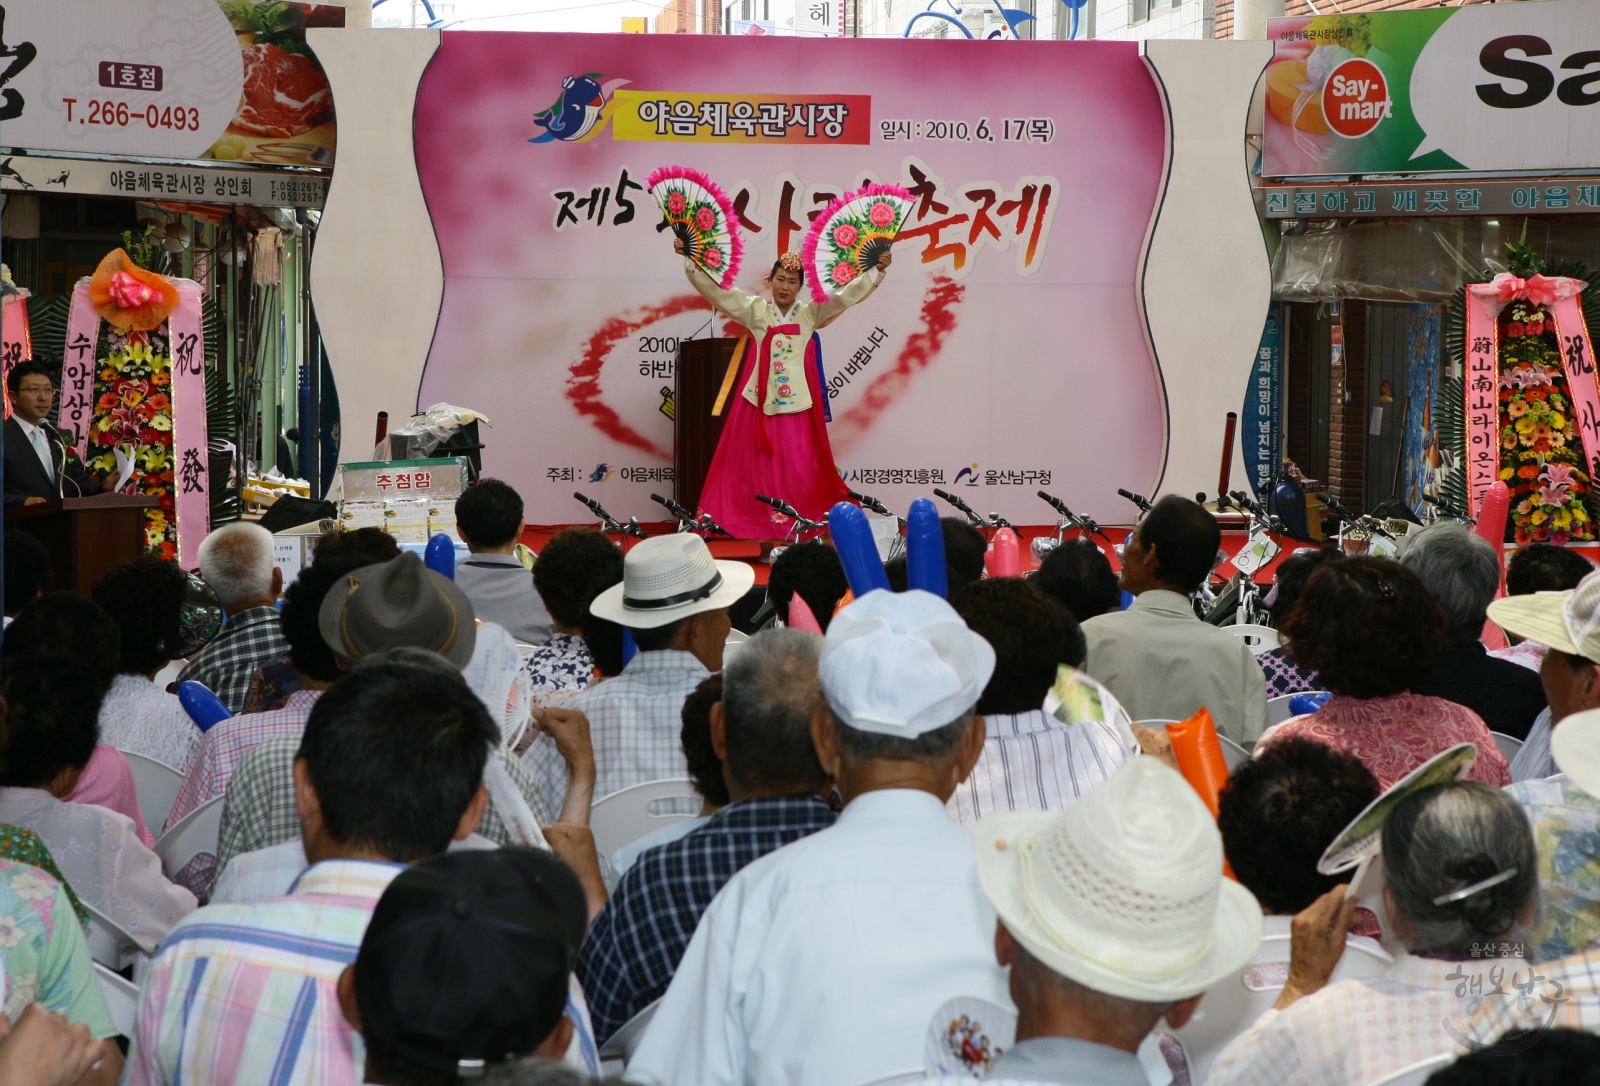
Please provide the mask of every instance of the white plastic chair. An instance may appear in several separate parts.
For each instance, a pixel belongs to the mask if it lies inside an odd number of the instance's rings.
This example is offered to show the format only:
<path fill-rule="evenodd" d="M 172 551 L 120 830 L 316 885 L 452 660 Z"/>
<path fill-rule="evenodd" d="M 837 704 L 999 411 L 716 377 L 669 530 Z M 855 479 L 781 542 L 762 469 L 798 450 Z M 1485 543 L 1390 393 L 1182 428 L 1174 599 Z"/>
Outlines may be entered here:
<path fill-rule="evenodd" d="M 133 965 L 137 976 L 142 966 L 154 952 L 155 947 L 140 940 L 96 908 L 84 903 L 91 918 L 86 937 L 92 960 L 116 972 Z"/>
<path fill-rule="evenodd" d="M 140 993 L 139 987 L 98 962 L 94 962 L 94 969 L 109 1010 L 111 1020 L 120 1035 L 129 1038 L 133 1038 Z"/>
<path fill-rule="evenodd" d="M 1452 1054 L 1441 1054 L 1410 1065 L 1371 1083 L 1366 1086 L 1423 1086 L 1432 1073 L 1454 1062 L 1456 1057 Z"/>
<path fill-rule="evenodd" d="M 1241 765 L 1250 760 L 1251 754 L 1238 743 L 1219 733 L 1218 738 L 1224 758 L 1229 770 L 1230 774 Z"/>
<path fill-rule="evenodd" d="M 1245 641 L 1253 654 L 1257 655 L 1281 647 L 1282 641 L 1278 631 L 1270 627 L 1253 624 L 1237 624 L 1221 628 Z"/>
<path fill-rule="evenodd" d="M 1506 758 L 1508 762 L 1516 757 L 1523 745 L 1524 741 L 1504 733 L 1496 732 L 1491 732 L 1497 747 L 1502 755 Z"/>
<path fill-rule="evenodd" d="M 639 784 L 608 795 L 595 803 L 591 809 L 589 823 L 599 854 L 607 856 L 653 831 L 672 823 L 695 817 L 695 812 L 670 812 L 656 813 L 650 808 L 658 802 L 684 798 L 700 799 L 691 781 L 684 779 L 668 779 Z"/>
<path fill-rule="evenodd" d="M 159 838 L 185 777 L 170 765 L 134 752 L 121 751 L 132 771 L 140 814 L 146 826 Z"/>
<path fill-rule="evenodd" d="M 1310 691 L 1302 691 L 1269 698 L 1267 702 L 1268 726 L 1274 726 L 1290 718 L 1293 714 L 1290 705 L 1292 699 Z"/>
<path fill-rule="evenodd" d="M 659 1007 L 662 1000 L 658 999 L 641 1010 L 632 1017 L 609 1038 L 601 1048 L 599 1054 L 603 1060 L 620 1060 L 625 1065 L 629 1062 L 640 1043 L 646 1029 Z"/>
<path fill-rule="evenodd" d="M 203 852 L 216 853 L 225 796 L 218 796 L 201 804 L 171 827 L 156 843 L 154 850 L 162 862 L 163 871 L 169 879 L 174 877 L 197 855 Z"/>
<path fill-rule="evenodd" d="M 1219 732 L 1217 737 L 1221 746 L 1222 752 L 1230 773 L 1242 764 L 1250 759 L 1250 753 L 1236 742 L 1223 735 Z M 1134 722 L 1148 728 L 1164 728 L 1179 721 L 1151 719 Z"/>
<path fill-rule="evenodd" d="M 727 664 L 749 639 L 748 635 L 736 629 L 731 629 L 725 641 L 723 659 L 725 668 Z"/>
<path fill-rule="evenodd" d="M 1207 990 L 1193 1016 L 1182 1029 L 1172 1032 L 1184 1046 L 1193 1082 L 1204 1082 L 1215 1059 L 1234 1038 L 1247 1029 L 1277 1001 L 1287 977 L 1291 935 L 1283 933 L 1265 936 L 1251 964 Z M 1348 942 L 1332 980 L 1371 978 L 1387 969 L 1392 960 L 1356 942 Z"/>

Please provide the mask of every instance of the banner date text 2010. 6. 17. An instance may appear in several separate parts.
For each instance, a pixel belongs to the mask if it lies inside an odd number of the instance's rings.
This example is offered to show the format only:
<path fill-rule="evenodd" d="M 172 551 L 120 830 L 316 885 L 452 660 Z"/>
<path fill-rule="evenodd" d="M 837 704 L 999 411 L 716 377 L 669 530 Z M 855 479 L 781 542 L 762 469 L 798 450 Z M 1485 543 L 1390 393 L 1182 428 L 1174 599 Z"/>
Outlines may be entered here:
<path fill-rule="evenodd" d="M 125 127 L 132 123 L 143 122 L 150 128 L 164 128 L 199 131 L 201 114 L 197 108 L 176 106 L 162 107 L 152 103 L 141 110 L 124 102 L 90 99 L 86 103 L 77 98 L 63 98 L 68 122 L 76 120 L 80 123 Z M 87 106 L 75 110 L 74 106 Z"/>

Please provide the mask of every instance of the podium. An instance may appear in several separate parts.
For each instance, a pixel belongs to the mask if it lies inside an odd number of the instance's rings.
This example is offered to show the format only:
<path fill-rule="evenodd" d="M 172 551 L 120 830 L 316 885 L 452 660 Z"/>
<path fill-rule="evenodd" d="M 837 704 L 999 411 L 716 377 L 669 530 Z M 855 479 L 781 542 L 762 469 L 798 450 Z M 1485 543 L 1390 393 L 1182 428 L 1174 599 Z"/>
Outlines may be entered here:
<path fill-rule="evenodd" d="M 674 500 L 692 511 L 697 511 L 698 502 L 728 409 L 725 403 L 723 416 L 712 416 L 711 412 L 733 354 L 737 339 L 718 337 L 680 341 L 674 369 Z M 730 400 L 739 393 L 736 387 L 729 394 Z"/>
<path fill-rule="evenodd" d="M 143 511 L 158 504 L 155 498 L 134 495 L 106 494 L 87 497 L 58 499 L 6 510 L 6 523 L 37 537 L 52 559 L 56 589 L 87 595 L 93 583 L 114 565 L 134 560 L 144 553 Z"/>

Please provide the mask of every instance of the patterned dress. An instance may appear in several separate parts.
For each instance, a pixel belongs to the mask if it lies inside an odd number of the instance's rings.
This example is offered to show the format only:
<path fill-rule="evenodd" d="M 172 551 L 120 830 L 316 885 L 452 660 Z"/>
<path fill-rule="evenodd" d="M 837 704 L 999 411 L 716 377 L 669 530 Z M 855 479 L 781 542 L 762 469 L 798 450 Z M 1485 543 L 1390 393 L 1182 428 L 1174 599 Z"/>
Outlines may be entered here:
<path fill-rule="evenodd" d="M 1471 710 L 1443 699 L 1406 692 L 1367 700 L 1335 695 L 1316 713 L 1294 717 L 1267 731 L 1260 740 L 1264 744 L 1284 736 L 1297 735 L 1323 742 L 1356 756 L 1378 779 L 1381 788 L 1386 789 L 1433 756 L 1459 743 L 1470 742 L 1478 748 L 1478 758 L 1468 778 L 1501 787 L 1511 783 L 1509 767 L 1484 722 Z"/>

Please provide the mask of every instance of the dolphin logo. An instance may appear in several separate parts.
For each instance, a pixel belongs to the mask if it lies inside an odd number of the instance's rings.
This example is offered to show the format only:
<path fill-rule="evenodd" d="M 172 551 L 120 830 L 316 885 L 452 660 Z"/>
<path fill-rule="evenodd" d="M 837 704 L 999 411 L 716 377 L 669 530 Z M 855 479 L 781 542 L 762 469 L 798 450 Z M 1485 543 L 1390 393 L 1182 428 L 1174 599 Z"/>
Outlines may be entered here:
<path fill-rule="evenodd" d="M 597 483 L 605 481 L 613 474 L 615 469 L 610 468 L 607 464 L 602 462 L 594 470 L 589 477 L 588 481 L 592 483 Z"/>
<path fill-rule="evenodd" d="M 597 133 L 604 119 L 604 111 L 613 90 L 629 81 L 620 79 L 601 84 L 602 73 L 592 72 L 581 75 L 570 75 L 564 79 L 561 96 L 550 107 L 534 115 L 534 123 L 545 129 L 544 133 L 527 141 L 533 143 L 542 143 L 554 141 L 581 142 Z"/>

